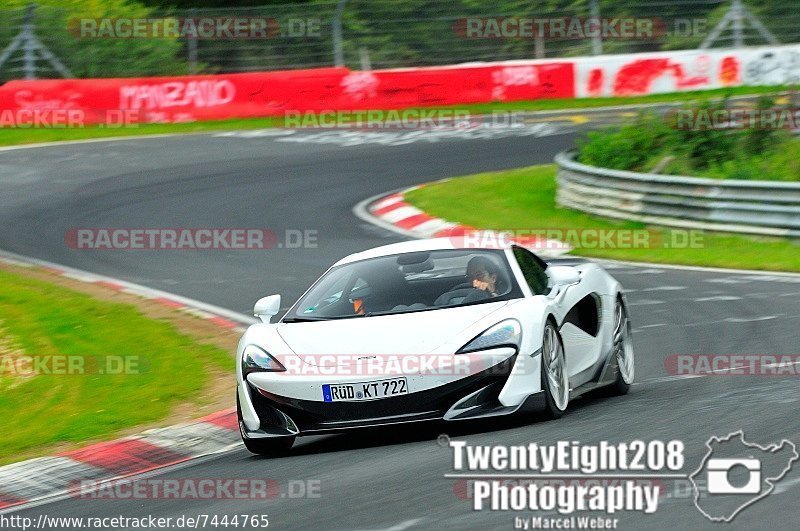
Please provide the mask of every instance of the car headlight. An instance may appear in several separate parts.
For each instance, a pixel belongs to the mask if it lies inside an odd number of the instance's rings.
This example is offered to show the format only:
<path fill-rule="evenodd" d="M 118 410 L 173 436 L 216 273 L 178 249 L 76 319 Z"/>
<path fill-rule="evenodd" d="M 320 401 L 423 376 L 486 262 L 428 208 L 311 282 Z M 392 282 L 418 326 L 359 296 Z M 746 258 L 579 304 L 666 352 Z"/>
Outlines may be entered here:
<path fill-rule="evenodd" d="M 286 371 L 284 366 L 264 350 L 254 345 L 248 345 L 244 350 L 242 356 L 242 369 L 245 376 L 250 373 L 255 372 L 282 372 Z"/>
<path fill-rule="evenodd" d="M 521 340 L 521 325 L 516 319 L 508 319 L 492 326 L 458 350 L 458 354 L 506 346 L 519 347 Z"/>

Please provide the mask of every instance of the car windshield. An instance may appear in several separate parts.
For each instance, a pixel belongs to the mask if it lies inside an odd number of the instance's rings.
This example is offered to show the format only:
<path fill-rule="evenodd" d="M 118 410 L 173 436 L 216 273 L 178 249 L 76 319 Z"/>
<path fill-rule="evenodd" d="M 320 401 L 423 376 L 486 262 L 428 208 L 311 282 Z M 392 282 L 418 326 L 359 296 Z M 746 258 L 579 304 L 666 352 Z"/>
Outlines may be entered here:
<path fill-rule="evenodd" d="M 506 300 L 522 296 L 510 270 L 504 252 L 500 250 L 436 250 L 378 257 L 342 265 L 329 270 L 294 306 L 284 318 L 284 322 L 335 319 L 365 316 L 394 314 L 454 307 Z"/>

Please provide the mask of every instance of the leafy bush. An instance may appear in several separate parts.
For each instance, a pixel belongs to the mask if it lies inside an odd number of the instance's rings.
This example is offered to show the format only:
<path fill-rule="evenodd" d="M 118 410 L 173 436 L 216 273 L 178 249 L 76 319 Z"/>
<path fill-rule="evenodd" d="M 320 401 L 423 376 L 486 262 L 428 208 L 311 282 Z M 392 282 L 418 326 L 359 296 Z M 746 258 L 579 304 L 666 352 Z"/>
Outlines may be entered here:
<path fill-rule="evenodd" d="M 580 155 L 579 160 L 586 164 L 616 169 L 633 170 L 641 170 L 652 157 L 670 143 L 670 138 L 674 135 L 674 131 L 667 126 L 662 119 L 655 115 L 642 113 L 637 116 L 634 123 L 626 125 L 588 133 L 585 139 L 579 139 L 578 146 Z"/>
<path fill-rule="evenodd" d="M 748 155 L 759 155 L 768 150 L 785 139 L 780 138 L 786 133 L 775 129 L 751 128 L 746 131 L 742 140 L 742 146 Z M 775 98 L 770 96 L 762 96 L 757 100 L 756 107 L 757 110 L 762 110 L 775 109 L 776 105 Z"/>
<path fill-rule="evenodd" d="M 651 113 L 639 115 L 630 125 L 612 127 L 589 133 L 578 141 L 579 161 L 590 165 L 632 171 L 652 171 L 655 165 L 663 161 L 659 168 L 660 173 L 676 175 L 691 175 L 724 179 L 779 180 L 800 181 L 800 139 L 794 139 L 787 130 L 752 127 L 738 128 L 697 127 L 693 128 L 677 127 L 675 116 L 669 113 L 664 117 Z M 704 103 L 695 108 L 696 112 L 711 113 L 728 108 L 728 102 L 724 100 L 716 103 Z M 754 107 L 759 110 L 776 109 L 773 97 L 761 97 Z"/>
<path fill-rule="evenodd" d="M 679 154 L 688 157 L 691 167 L 698 169 L 705 169 L 711 164 L 724 161 L 729 157 L 736 140 L 729 130 L 711 127 L 694 129 L 671 127 L 676 133 L 673 138 L 673 143 L 670 147 Z M 720 110 L 725 110 L 727 106 L 727 100 L 723 100 L 717 103 L 711 102 L 704 102 L 696 108 L 696 112 L 710 114 Z"/>

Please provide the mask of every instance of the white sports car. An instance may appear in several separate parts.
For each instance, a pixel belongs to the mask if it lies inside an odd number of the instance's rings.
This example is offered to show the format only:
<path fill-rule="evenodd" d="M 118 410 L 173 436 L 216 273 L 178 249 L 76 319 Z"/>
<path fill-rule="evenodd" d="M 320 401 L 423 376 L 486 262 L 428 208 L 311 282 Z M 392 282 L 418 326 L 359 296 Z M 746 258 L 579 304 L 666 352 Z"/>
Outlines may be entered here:
<path fill-rule="evenodd" d="M 614 394 L 626 394 L 634 377 L 634 356 L 626 307 L 621 285 L 597 264 L 575 260 L 544 261 L 526 249 L 512 244 L 465 247 L 446 237 L 393 244 L 346 256 L 326 271 L 274 325 L 269 320 L 280 312 L 279 294 L 257 301 L 254 314 L 264 322 L 250 326 L 240 341 L 237 354 L 237 406 L 242 440 L 251 453 L 268 454 L 289 450 L 297 435 L 313 435 L 351 428 L 436 420 L 453 421 L 537 411 L 554 419 L 561 416 L 573 397 L 604 386 Z"/>

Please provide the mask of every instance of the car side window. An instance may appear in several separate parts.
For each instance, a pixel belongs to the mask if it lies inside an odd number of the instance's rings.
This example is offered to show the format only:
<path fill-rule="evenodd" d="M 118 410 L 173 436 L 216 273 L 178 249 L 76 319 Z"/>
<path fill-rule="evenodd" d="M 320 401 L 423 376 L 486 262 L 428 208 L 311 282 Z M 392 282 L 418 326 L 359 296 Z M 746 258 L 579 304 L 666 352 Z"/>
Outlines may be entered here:
<path fill-rule="evenodd" d="M 532 253 L 520 247 L 514 247 L 513 252 L 527 283 L 535 295 L 541 295 L 547 293 L 548 278 L 545 272 L 546 265 Z"/>

